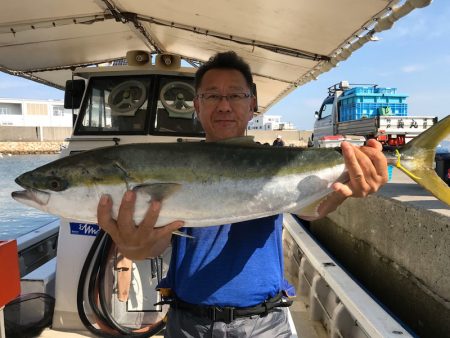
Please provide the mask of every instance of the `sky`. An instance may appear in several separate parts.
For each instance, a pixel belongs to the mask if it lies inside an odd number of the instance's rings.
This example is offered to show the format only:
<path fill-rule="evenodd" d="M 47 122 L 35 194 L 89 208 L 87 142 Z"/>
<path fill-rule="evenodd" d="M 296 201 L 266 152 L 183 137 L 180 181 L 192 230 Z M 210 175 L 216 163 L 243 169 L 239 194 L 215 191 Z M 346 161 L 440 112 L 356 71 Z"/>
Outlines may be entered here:
<path fill-rule="evenodd" d="M 408 95 L 408 115 L 429 115 L 436 116 L 440 119 L 450 114 L 450 105 L 447 101 L 450 97 L 450 0 L 434 0 L 429 6 L 415 10 L 407 16 L 396 22 L 391 30 L 378 34 L 379 41 L 369 42 L 343 62 L 328 72 L 319 76 L 316 80 L 298 88 L 268 110 L 265 114 L 274 115 L 281 115 L 284 122 L 292 122 L 299 130 L 312 130 L 315 120 L 314 115 L 327 95 L 327 87 L 344 80 L 354 83 L 376 84 L 382 87 L 397 87 L 397 93 Z M 62 91 L 24 79 L 8 75 L 0 72 L 0 97 L 32 99 L 62 99 L 64 95 Z"/>

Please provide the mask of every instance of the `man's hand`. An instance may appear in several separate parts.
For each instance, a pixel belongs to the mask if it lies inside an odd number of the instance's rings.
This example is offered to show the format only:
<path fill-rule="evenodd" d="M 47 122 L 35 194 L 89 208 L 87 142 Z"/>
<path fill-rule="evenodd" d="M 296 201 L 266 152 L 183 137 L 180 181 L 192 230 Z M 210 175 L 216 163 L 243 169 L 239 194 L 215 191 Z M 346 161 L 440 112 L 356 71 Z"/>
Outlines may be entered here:
<path fill-rule="evenodd" d="M 345 184 L 337 182 L 332 185 L 333 192 L 319 205 L 317 217 L 299 216 L 306 220 L 311 220 L 320 219 L 336 209 L 347 197 L 364 197 L 375 192 L 388 181 L 387 166 L 387 162 L 385 157 L 382 152 L 382 147 L 380 143 L 372 139 L 368 141 L 366 146 L 358 147 L 354 146 L 347 142 L 342 142 L 341 147 L 345 163 L 349 176 L 349 181 Z"/>
<path fill-rule="evenodd" d="M 154 228 L 161 208 L 161 202 L 157 201 L 152 201 L 142 222 L 138 225 L 135 224 L 133 217 L 136 198 L 135 192 L 131 191 L 127 191 L 122 200 L 117 219 L 118 220 L 114 220 L 111 215 L 112 207 L 112 201 L 109 195 L 103 195 L 100 200 L 97 211 L 98 224 L 103 230 L 109 234 L 121 253 L 128 258 L 137 260 L 149 257 L 155 257 L 163 253 L 170 243 L 172 232 L 177 230 L 183 226 L 184 222 L 180 221 L 176 221 L 162 227 Z"/>

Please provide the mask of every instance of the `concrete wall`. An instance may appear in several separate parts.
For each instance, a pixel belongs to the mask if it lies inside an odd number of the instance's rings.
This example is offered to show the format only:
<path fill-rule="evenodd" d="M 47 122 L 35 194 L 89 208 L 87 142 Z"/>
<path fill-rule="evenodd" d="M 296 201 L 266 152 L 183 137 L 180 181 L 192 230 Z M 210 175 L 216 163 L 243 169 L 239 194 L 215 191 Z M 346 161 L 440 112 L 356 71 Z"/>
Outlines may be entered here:
<path fill-rule="evenodd" d="M 62 141 L 71 135 L 72 131 L 72 127 L 28 127 L 6 126 L 0 126 L 0 142 L 24 142 L 47 141 Z"/>
<path fill-rule="evenodd" d="M 323 220 L 312 222 L 311 227 L 312 232 L 329 251 L 370 291 L 421 337 L 450 337 L 450 253 L 450 217 L 386 197 L 376 195 L 363 199 L 349 199 L 336 211 Z"/>
<path fill-rule="evenodd" d="M 281 135 L 287 146 L 307 147 L 308 140 L 312 133 L 311 131 L 287 130 L 269 130 L 265 131 L 255 130 L 247 130 L 247 135 L 254 136 L 256 141 L 263 143 L 269 143 L 271 146 L 277 135 Z"/>
<path fill-rule="evenodd" d="M 72 127 L 28 127 L 6 126 L 0 126 L 0 142 L 14 142 L 21 141 L 25 142 L 44 141 L 61 141 L 71 136 L 72 131 Z M 248 130 L 247 135 L 255 136 L 255 140 L 264 143 L 268 142 L 271 146 L 277 135 L 281 135 L 287 146 L 296 146 L 303 147 L 307 146 L 308 139 L 311 135 L 311 131 L 300 131 L 296 130 L 290 131 L 285 130 L 281 131 L 268 131 Z"/>
<path fill-rule="evenodd" d="M 72 127 L 43 127 L 43 140 L 46 141 L 62 141 L 71 136 L 73 130 Z"/>

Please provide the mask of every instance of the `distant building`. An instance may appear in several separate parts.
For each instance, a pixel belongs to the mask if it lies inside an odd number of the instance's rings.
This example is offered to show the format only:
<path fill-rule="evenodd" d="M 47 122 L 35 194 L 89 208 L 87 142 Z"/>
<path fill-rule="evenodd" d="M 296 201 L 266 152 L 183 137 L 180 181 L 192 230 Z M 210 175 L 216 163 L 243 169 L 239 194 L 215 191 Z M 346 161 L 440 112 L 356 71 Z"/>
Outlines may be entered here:
<path fill-rule="evenodd" d="M 248 126 L 248 130 L 296 130 L 296 127 L 292 123 L 288 122 L 281 122 L 281 116 L 273 115 L 267 115 L 263 114 L 255 117 L 249 122 Z"/>
<path fill-rule="evenodd" d="M 72 111 L 64 108 L 64 104 L 63 100 L 41 100 L 19 99 L 14 99 L 0 98 L 0 126 L 34 127 L 72 127 Z"/>

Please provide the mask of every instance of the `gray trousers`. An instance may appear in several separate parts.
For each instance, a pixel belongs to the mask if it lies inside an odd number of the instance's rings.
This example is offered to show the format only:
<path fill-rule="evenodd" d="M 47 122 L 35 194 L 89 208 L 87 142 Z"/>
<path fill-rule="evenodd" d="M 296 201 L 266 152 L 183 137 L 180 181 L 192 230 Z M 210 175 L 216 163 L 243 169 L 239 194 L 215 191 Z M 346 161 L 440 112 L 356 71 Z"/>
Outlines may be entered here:
<path fill-rule="evenodd" d="M 254 337 L 268 338 L 283 337 L 290 337 L 291 333 L 288 318 L 287 308 L 276 308 L 271 312 L 265 316 L 254 315 L 256 316 L 238 318 L 228 324 L 221 322 L 213 322 L 207 318 L 198 317 L 185 310 L 170 308 L 164 336 L 166 338 L 231 338 Z"/>

